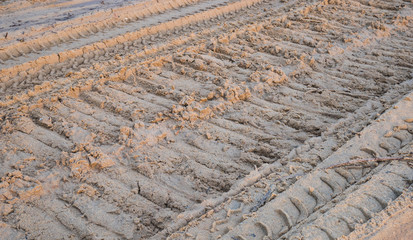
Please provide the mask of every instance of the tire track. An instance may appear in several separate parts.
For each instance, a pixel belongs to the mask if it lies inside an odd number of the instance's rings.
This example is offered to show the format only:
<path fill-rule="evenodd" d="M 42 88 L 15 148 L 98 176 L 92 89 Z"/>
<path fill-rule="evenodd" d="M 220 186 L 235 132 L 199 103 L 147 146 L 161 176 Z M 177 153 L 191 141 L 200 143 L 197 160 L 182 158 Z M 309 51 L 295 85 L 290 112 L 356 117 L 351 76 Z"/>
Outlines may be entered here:
<path fill-rule="evenodd" d="M 110 14 L 103 11 L 93 14 L 93 16 L 83 16 L 81 22 L 76 19 L 71 21 L 67 21 L 63 24 L 54 25 L 55 31 L 42 36 L 32 36 L 32 41 L 25 41 L 8 45 L 0 53 L 0 59 L 4 62 L 18 58 L 22 56 L 26 57 L 26 61 L 29 54 L 33 52 L 36 53 L 44 51 L 54 46 L 82 38 L 86 38 L 97 34 L 100 32 L 106 31 L 106 37 L 108 33 L 108 30 L 116 28 L 118 29 L 131 22 L 135 22 L 148 16 L 161 14 L 169 10 L 169 14 L 171 14 L 170 10 L 186 7 L 186 6 L 199 3 L 197 1 L 154 1 L 150 2 L 140 3 L 134 5 L 122 8 L 118 8 L 114 12 L 111 8 Z M 70 22 L 74 22 L 74 27 L 70 27 Z M 38 54 L 34 59 L 39 58 Z M 6 68 L 7 64 L 3 63 Z M 204 7 L 201 3 L 200 7 Z M 66 46 L 66 48 L 70 48 L 70 46 Z"/>
<path fill-rule="evenodd" d="M 261 0 L 244 0 L 230 3 L 225 6 L 203 11 L 199 13 L 189 14 L 198 11 L 208 5 L 200 4 L 199 8 L 190 9 L 190 12 L 185 15 L 174 20 L 170 20 L 165 22 L 162 18 L 152 25 L 152 23 L 147 24 L 143 24 L 141 29 L 137 31 L 129 32 L 129 29 L 119 32 L 124 35 L 117 36 L 119 33 L 115 32 L 114 37 L 110 39 L 105 39 L 104 35 L 98 38 L 99 42 L 91 42 L 86 45 L 82 43 L 78 44 L 74 44 L 74 49 L 67 48 L 68 50 L 58 53 L 54 53 L 61 50 L 58 48 L 52 49 L 51 54 L 41 57 L 35 57 L 36 60 L 12 67 L 6 68 L 1 70 L 1 75 L 9 75 L 1 82 L 6 82 L 12 77 L 18 75 L 23 71 L 34 72 L 38 71 L 47 64 L 61 63 L 74 58 L 78 57 L 80 61 L 71 63 L 80 64 L 85 61 L 84 54 L 91 58 L 89 52 L 106 49 L 130 41 L 139 40 L 144 44 L 146 40 L 140 40 L 144 37 L 149 37 L 154 40 L 154 35 L 177 28 L 180 28 L 190 24 L 210 19 L 210 18 L 219 17 L 232 11 L 243 9 L 257 3 L 261 2 Z M 15 57 L 23 55 L 15 49 L 17 47 L 11 46 L 11 53 L 5 52 L 0 52 L 1 58 L 6 60 Z M 46 41 L 46 46 L 40 45 L 37 50 L 51 47 L 60 41 L 67 42 L 71 38 L 62 40 L 60 36 L 55 37 L 50 41 Z M 82 34 L 75 30 L 76 34 L 73 38 L 82 38 L 86 37 L 86 33 Z M 215 1 L 218 6 L 226 3 L 221 1 Z M 44 38 L 38 41 L 45 42 Z M 180 11 L 176 16 L 180 16 Z M 170 16 L 169 12 L 166 16 Z M 90 25 L 94 28 L 96 26 Z M 23 76 L 20 77 L 25 77 L 24 73 Z"/>
<path fill-rule="evenodd" d="M 393 66 L 392 60 L 411 59 L 408 48 L 401 55 L 397 52 L 409 37 L 409 30 L 401 27 L 394 20 L 401 10 L 386 8 L 385 30 L 369 24 L 383 8 L 370 6 L 362 15 L 353 1 L 340 1 L 280 4 L 271 0 L 252 7 L 252 2 L 240 1 L 210 10 L 219 14 L 251 7 L 232 16 L 225 15 L 226 23 L 203 30 L 217 19 L 198 26 L 191 23 L 211 18 L 200 13 L 201 18 L 191 17 L 176 33 L 166 29 L 170 42 L 162 42 L 165 38 L 146 38 L 144 43 L 130 39 L 113 46 L 91 51 L 62 63 L 42 65 L 41 70 L 28 72 L 25 77 L 3 82 L 0 114 L 2 135 L 0 145 L 6 146 L 0 156 L 5 159 L 3 176 L 8 176 L 1 185 L 1 204 L 12 210 L 4 211 L 2 221 L 11 225 L 22 220 L 32 212 L 52 219 L 61 231 L 61 237 L 87 238 L 95 233 L 103 237 L 128 239 L 178 237 L 183 230 L 188 238 L 196 232 L 213 236 L 236 237 L 233 233 L 251 230 L 255 236 L 289 236 L 301 232 L 317 223 L 312 221 L 313 215 L 334 214 L 338 220 L 347 197 L 359 191 L 352 186 L 370 184 L 368 178 L 379 178 L 387 166 L 380 166 L 372 171 L 346 170 L 309 175 L 308 188 L 291 195 L 300 180 L 294 179 L 271 185 L 271 180 L 297 172 L 310 172 L 315 167 L 321 167 L 336 156 L 339 148 L 364 129 L 376 129 L 374 119 L 411 90 L 410 69 L 403 65 Z M 347 151 L 357 157 L 393 154 L 411 141 L 410 127 L 399 126 L 404 129 L 385 141 Z M 55 232 L 43 232 L 39 222 L 32 228 L 22 227 L 29 238 L 57 236 Z M 251 213 L 257 199 L 274 187 L 278 193 L 272 201 L 264 201 Z M 40 180 L 35 184 L 22 183 L 26 176 Z M 397 194 L 386 190 L 384 197 L 394 199 Z M 354 15 L 358 15 L 357 21 L 342 27 Z M 193 33 L 183 37 L 178 36 L 192 28 Z M 340 40 L 339 35 L 347 35 L 352 41 Z M 254 213 L 261 217 L 259 223 L 254 222 Z M 323 234 L 340 235 L 327 229 Z M 351 227 L 354 221 L 345 220 L 344 224 Z M 22 189 L 21 193 L 13 194 L 13 188 Z M 74 223 L 77 219 L 90 229 Z M 43 191 L 32 191 L 37 184 Z M 243 238 L 254 237 L 246 231 Z M 70 206 L 61 212 L 62 204 Z M 45 198 L 51 205 L 40 203 Z M 269 229 L 275 224 L 282 229 Z M 35 203 L 27 207 L 27 199 Z M 398 183 L 407 185 L 401 177 Z M 23 160 L 32 155 L 35 159 Z"/>
<path fill-rule="evenodd" d="M 410 186 L 411 182 L 412 170 L 411 166 L 404 162 L 396 162 L 388 164 L 384 163 L 377 166 L 370 166 L 366 169 L 354 168 L 332 169 L 325 171 L 314 170 L 291 185 L 286 191 L 278 189 L 278 194 L 272 195 L 274 199 L 265 203 L 256 213 L 251 214 L 249 210 L 253 203 L 245 200 L 248 196 L 247 190 L 241 193 L 221 206 L 217 207 L 213 215 L 194 221 L 199 221 L 191 231 L 191 223 L 186 230 L 189 236 L 193 232 L 198 232 L 207 222 L 211 226 L 211 221 L 220 222 L 220 225 L 212 223 L 212 228 L 208 231 L 212 238 L 223 234 L 222 238 L 227 239 L 281 238 L 290 239 L 298 238 L 319 239 L 335 239 L 348 234 L 355 229 L 356 224 L 365 223 L 377 213 L 386 208 L 390 202 L 400 196 L 404 190 Z M 410 153 L 413 136 L 411 124 L 407 124 L 402 120 L 409 119 L 409 110 L 412 106 L 410 93 L 392 109 L 383 114 L 376 122 L 365 129 L 355 138 L 349 141 L 340 149 L 323 161 L 318 167 L 322 167 L 352 158 L 351 156 L 364 157 L 387 156 Z M 260 183 L 268 189 L 274 182 L 273 178 L 261 178 Z M 241 201 L 245 203 L 238 209 L 230 206 Z M 382 148 L 394 142 L 398 143 L 390 148 Z M 221 212 L 226 213 L 223 220 Z M 256 184 L 254 188 L 261 188 Z"/>

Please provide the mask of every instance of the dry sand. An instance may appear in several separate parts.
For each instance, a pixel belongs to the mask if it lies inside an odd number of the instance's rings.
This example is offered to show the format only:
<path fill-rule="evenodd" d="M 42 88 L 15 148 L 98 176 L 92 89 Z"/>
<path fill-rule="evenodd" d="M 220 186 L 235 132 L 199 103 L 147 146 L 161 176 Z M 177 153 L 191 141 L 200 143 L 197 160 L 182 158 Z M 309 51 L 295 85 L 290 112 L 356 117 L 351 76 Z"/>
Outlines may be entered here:
<path fill-rule="evenodd" d="M 0 239 L 335 239 L 412 239 L 413 125 L 413 1 L 318 0 L 246 0 L 58 1 L 6 1 L 0 3 Z M 323 170 L 327 166 L 352 160 L 404 156 L 403 161 L 391 161 Z"/>

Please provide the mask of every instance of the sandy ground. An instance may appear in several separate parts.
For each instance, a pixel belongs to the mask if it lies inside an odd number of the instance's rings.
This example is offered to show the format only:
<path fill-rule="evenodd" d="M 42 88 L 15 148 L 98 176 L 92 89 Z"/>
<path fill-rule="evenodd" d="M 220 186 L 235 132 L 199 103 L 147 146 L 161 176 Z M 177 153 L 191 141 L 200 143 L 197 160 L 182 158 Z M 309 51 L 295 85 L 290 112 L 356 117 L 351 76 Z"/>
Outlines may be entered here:
<path fill-rule="evenodd" d="M 407 190 L 394 201 L 390 203 L 385 210 L 377 214 L 370 220 L 366 223 L 358 226 L 350 235 L 342 238 L 343 239 L 372 239 L 376 240 L 381 239 L 411 239 L 413 236 L 413 230 L 412 226 L 413 220 L 413 210 L 412 205 L 413 193 L 411 185 Z"/>
<path fill-rule="evenodd" d="M 0 239 L 339 239 L 412 239 L 413 124 L 413 1 L 315 0 L 272 1 L 250 0 L 47 1 L 0 1 Z M 383 159 L 363 164 L 326 168 L 356 159 Z"/>

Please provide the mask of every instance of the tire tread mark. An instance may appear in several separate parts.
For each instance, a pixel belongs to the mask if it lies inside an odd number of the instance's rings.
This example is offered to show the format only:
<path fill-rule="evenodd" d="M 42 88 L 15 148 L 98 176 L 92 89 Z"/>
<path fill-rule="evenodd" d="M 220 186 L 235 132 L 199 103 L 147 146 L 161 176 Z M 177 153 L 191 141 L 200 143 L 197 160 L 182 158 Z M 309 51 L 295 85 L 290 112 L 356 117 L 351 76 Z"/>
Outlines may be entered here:
<path fill-rule="evenodd" d="M 272 235 L 272 231 L 268 225 L 260 221 L 256 222 L 255 224 L 259 227 L 265 232 L 265 236 L 270 238 L 271 240 L 273 233 Z"/>
<path fill-rule="evenodd" d="M 322 176 L 321 175 L 320 180 L 328 186 L 332 191 L 334 196 L 342 192 L 343 190 L 343 188 L 335 181 L 332 178 L 328 177 Z"/>
<path fill-rule="evenodd" d="M 342 168 L 338 168 L 334 170 L 337 174 L 341 176 L 350 184 L 351 184 L 357 181 L 356 177 L 349 171 L 346 170 Z"/>
<path fill-rule="evenodd" d="M 350 223 L 351 221 L 347 218 L 343 216 L 339 216 L 341 217 L 338 217 L 338 219 L 344 222 L 349 230 L 351 232 L 355 230 L 355 227 Z"/>
<path fill-rule="evenodd" d="M 291 218 L 284 210 L 280 209 L 276 209 L 275 212 L 279 214 L 281 216 L 287 227 L 289 230 L 293 225 L 293 223 Z"/>
<path fill-rule="evenodd" d="M 311 196 L 316 200 L 316 205 L 314 209 L 315 210 L 316 210 L 323 206 L 327 201 L 326 197 L 323 196 L 319 191 L 314 188 L 311 187 L 310 189 L 309 187 L 308 194 Z"/>
<path fill-rule="evenodd" d="M 374 213 L 368 209 L 362 206 L 358 206 L 351 204 L 348 205 L 351 207 L 352 207 L 357 210 L 361 212 L 366 219 L 367 220 L 373 217 Z"/>
<path fill-rule="evenodd" d="M 378 204 L 379 202 L 379 204 L 381 208 L 382 209 L 386 208 L 387 204 L 387 202 L 372 194 L 368 193 L 365 193 L 363 194 L 371 198 L 372 199 L 374 199 Z"/>
<path fill-rule="evenodd" d="M 333 240 L 337 238 L 333 237 L 332 233 L 327 229 L 321 226 L 317 226 L 315 227 L 319 229 L 325 234 L 326 234 L 329 240 Z"/>
<path fill-rule="evenodd" d="M 299 215 L 297 218 L 296 222 L 300 222 L 305 219 L 309 216 L 309 211 L 302 201 L 297 198 L 293 197 L 289 197 L 289 199 L 297 209 L 298 210 L 300 214 Z"/>
<path fill-rule="evenodd" d="M 380 184 L 388 188 L 393 192 L 396 197 L 402 194 L 403 190 L 399 188 L 392 186 L 389 184 L 384 182 L 380 182 Z"/>

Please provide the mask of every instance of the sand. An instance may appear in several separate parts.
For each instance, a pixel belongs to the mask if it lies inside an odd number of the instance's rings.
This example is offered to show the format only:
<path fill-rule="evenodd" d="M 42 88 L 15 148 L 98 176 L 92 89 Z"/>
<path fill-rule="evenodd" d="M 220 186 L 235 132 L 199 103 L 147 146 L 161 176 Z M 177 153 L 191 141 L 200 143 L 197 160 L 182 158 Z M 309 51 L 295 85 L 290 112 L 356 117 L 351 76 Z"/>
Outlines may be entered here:
<path fill-rule="evenodd" d="M 282 1 L 232 0 L 86 1 L 8 1 L 0 2 L 0 234 L 3 239 L 411 239 L 413 123 L 413 6 L 412 1 L 298 0 Z M 348 166 L 325 170 L 327 166 L 357 159 L 371 159 L 402 156 L 402 161 L 385 161 L 366 165 Z"/>

